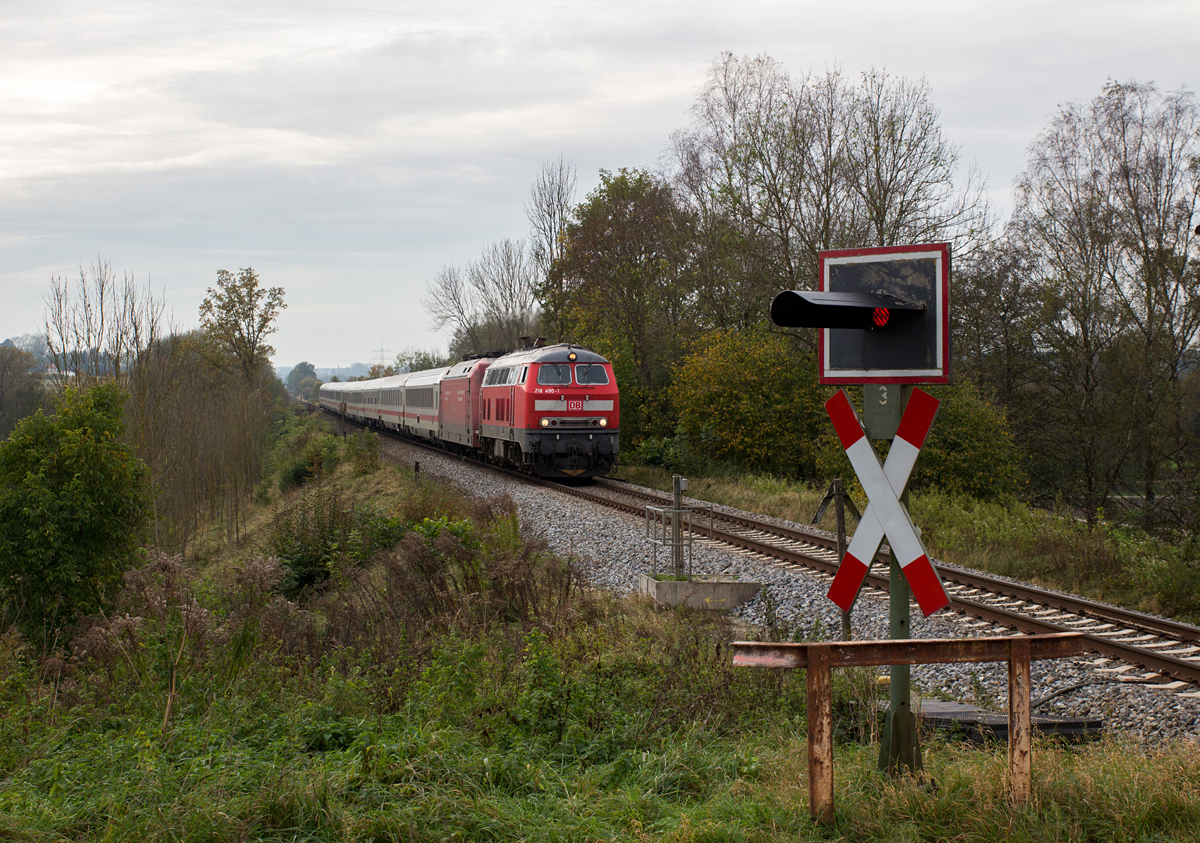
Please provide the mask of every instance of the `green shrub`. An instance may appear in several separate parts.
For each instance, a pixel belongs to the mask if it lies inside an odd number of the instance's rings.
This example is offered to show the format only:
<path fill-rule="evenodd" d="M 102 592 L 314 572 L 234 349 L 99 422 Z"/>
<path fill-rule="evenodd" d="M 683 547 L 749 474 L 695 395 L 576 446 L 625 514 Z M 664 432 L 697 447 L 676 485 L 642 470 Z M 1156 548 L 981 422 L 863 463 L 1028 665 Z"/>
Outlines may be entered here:
<path fill-rule="evenodd" d="M 137 557 L 150 512 L 149 486 L 144 465 L 122 441 L 124 394 L 113 384 L 100 384 L 83 393 L 69 388 L 56 402 L 54 416 L 38 413 L 21 421 L 0 447 L 0 629 L 15 618 L 27 634 L 37 636 L 49 647 L 55 630 L 104 605 Z"/>
<path fill-rule="evenodd" d="M 672 438 L 660 438 L 652 437 L 642 441 L 632 455 L 632 462 L 643 465 L 661 467 L 674 472 L 692 475 L 703 473 L 710 473 L 718 467 L 716 461 L 710 457 L 701 456 L 694 447 L 691 435 L 684 428 L 679 428 Z"/>
<path fill-rule="evenodd" d="M 275 512 L 269 536 L 270 548 L 289 570 L 283 585 L 284 593 L 293 596 L 311 590 L 327 581 L 339 563 L 345 561 L 359 566 L 371 559 L 377 551 L 394 546 L 406 531 L 404 519 L 384 515 L 371 506 L 344 502 L 341 492 L 331 486 L 319 485 L 305 490 L 297 501 Z"/>
<path fill-rule="evenodd" d="M 785 336 L 767 331 L 712 331 L 702 336 L 676 373 L 670 396 L 679 413 L 679 428 L 687 436 L 689 449 L 719 462 L 730 462 L 747 469 L 785 475 L 812 477 L 816 466 L 815 443 L 823 426 L 828 424 L 822 405 L 828 391 L 817 383 L 815 364 L 810 355 L 799 352 Z M 667 461 L 654 464 L 672 465 Z"/>
<path fill-rule="evenodd" d="M 339 461 L 340 449 L 333 425 L 326 417 L 320 414 L 309 414 L 298 407 L 293 413 L 286 415 L 268 458 L 265 472 L 267 476 L 276 476 L 278 488 L 283 491 L 304 485 L 308 480 L 326 475 L 336 468 Z"/>
<path fill-rule="evenodd" d="M 363 476 L 377 471 L 380 465 L 379 454 L 379 438 L 377 433 L 364 429 L 347 436 L 344 440 L 344 448 L 356 476 Z"/>
<path fill-rule="evenodd" d="M 926 387 L 941 402 L 933 426 L 916 463 L 908 488 L 914 491 L 928 490 L 969 496 L 982 500 L 1002 500 L 1017 494 L 1024 488 L 1025 480 L 1021 467 L 1021 452 L 1014 442 L 1002 411 L 982 398 L 970 381 L 951 386 Z M 854 472 L 827 417 L 821 430 L 818 463 L 819 474 L 824 478 L 843 477 L 850 489 L 861 494 Z M 862 389 L 853 388 L 846 390 L 856 408 L 861 405 Z M 876 442 L 882 460 L 886 457 L 888 443 Z"/>

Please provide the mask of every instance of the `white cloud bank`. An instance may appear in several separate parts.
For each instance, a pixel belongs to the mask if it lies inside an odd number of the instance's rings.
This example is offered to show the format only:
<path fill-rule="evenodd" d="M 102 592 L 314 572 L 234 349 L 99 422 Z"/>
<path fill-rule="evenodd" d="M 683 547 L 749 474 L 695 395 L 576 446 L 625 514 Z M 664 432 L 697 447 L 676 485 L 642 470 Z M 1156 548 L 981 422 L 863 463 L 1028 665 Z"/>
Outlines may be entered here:
<path fill-rule="evenodd" d="M 164 291 L 180 325 L 188 327 L 217 269 L 253 265 L 267 283 L 286 287 L 289 305 L 276 336 L 277 362 L 331 365 L 369 359 L 374 350 L 445 343 L 431 334 L 419 300 L 438 265 L 471 260 L 486 241 L 525 234 L 522 201 L 541 164 L 562 154 L 578 164 L 584 187 L 595 184 L 597 169 L 652 165 L 672 130 L 683 125 L 711 61 L 725 48 L 739 54 L 768 53 L 796 72 L 838 64 L 851 75 L 872 66 L 929 80 L 947 132 L 985 172 L 1001 206 L 1027 146 L 1062 101 L 1093 97 L 1107 78 L 1153 80 L 1169 90 L 1190 82 L 1200 5 L 1193 2 L 1025 3 L 998 2 L 504 3 L 359 3 L 349 6 L 288 2 L 9 2 L 0 33 L 0 337 L 25 333 L 41 322 L 41 297 L 51 273 L 69 275 L 99 255 Z"/>

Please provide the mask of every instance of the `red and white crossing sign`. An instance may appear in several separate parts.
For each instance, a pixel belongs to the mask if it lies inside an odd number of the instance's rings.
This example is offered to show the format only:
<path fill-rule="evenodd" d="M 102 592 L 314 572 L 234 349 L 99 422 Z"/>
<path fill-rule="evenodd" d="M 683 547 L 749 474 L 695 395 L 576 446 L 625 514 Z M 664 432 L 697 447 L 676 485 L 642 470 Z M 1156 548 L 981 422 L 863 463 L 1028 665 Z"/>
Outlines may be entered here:
<path fill-rule="evenodd" d="M 825 404 L 836 431 L 870 501 L 830 588 L 828 597 L 845 611 L 850 610 L 885 536 L 924 615 L 928 616 L 949 604 L 950 599 L 900 498 L 936 415 L 940 401 L 924 391 L 914 388 L 886 461 L 882 464 L 845 392 L 841 390 Z"/>

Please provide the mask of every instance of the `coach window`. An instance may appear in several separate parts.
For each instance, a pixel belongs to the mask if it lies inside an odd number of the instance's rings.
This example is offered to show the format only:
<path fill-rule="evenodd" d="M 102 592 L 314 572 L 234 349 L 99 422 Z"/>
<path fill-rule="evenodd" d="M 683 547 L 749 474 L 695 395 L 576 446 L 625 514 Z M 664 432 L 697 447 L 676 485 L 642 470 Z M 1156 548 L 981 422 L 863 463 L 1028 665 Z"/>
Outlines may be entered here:
<path fill-rule="evenodd" d="M 528 365 L 522 366 L 519 383 L 521 384 L 525 384 L 528 372 Z"/>
<path fill-rule="evenodd" d="M 566 364 L 542 364 L 539 369 L 537 382 L 541 385 L 569 385 L 571 382 L 571 373 L 570 366 Z"/>
<path fill-rule="evenodd" d="M 576 367 L 576 380 L 579 385 L 607 385 L 609 382 L 607 374 L 602 365 L 577 364 Z"/>

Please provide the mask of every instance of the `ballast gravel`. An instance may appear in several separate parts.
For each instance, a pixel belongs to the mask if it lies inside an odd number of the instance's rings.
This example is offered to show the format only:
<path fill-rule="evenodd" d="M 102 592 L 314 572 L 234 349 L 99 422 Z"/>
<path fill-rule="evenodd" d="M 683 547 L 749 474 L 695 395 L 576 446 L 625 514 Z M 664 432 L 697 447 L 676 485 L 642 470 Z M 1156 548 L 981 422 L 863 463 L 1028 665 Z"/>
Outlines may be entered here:
<path fill-rule="evenodd" d="M 555 552 L 575 560 L 594 586 L 623 596 L 636 592 L 639 575 L 653 570 L 652 556 L 645 538 L 645 519 L 596 506 L 546 487 L 529 485 L 454 456 L 421 449 L 384 437 L 380 447 L 386 459 L 410 466 L 419 461 L 422 475 L 432 475 L 479 496 L 507 494 L 515 501 L 523 529 L 544 537 Z M 1200 740 L 1200 689 L 1189 686 L 1170 691 L 1119 679 L 1121 663 L 1091 655 L 1032 663 L 1032 695 L 1036 714 L 1102 719 L 1108 730 L 1125 734 L 1148 746 L 1176 739 Z M 840 637 L 840 610 L 825 597 L 828 582 L 801 570 L 789 570 L 698 541 L 693 550 L 694 572 L 763 583 L 766 592 L 732 612 L 738 621 L 762 627 L 772 612 L 776 625 L 808 639 Z M 915 690 L 930 698 L 951 698 L 1000 712 L 1006 711 L 1007 671 L 1004 663 L 954 665 L 913 665 L 912 674 Z M 914 609 L 911 624 L 913 638 L 951 638 L 1013 634 L 1008 630 L 944 611 L 926 620 Z M 853 614 L 853 632 L 856 640 L 888 637 L 888 596 L 864 588 Z M 1053 697 L 1038 707 L 1038 699 Z"/>

